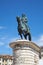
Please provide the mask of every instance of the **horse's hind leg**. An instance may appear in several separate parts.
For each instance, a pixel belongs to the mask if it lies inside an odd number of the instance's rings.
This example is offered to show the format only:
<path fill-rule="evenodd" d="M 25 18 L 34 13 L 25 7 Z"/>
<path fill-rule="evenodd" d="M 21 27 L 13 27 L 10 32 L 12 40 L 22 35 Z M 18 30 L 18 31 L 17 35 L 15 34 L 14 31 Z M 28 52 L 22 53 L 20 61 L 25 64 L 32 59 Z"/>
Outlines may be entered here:
<path fill-rule="evenodd" d="M 21 39 L 23 39 L 22 35 L 21 34 Z"/>
<path fill-rule="evenodd" d="M 27 41 L 27 35 L 24 35 L 24 37 Z"/>
<path fill-rule="evenodd" d="M 29 38 L 28 38 L 30 42 L 31 40 L 31 34 L 29 32 Z"/>

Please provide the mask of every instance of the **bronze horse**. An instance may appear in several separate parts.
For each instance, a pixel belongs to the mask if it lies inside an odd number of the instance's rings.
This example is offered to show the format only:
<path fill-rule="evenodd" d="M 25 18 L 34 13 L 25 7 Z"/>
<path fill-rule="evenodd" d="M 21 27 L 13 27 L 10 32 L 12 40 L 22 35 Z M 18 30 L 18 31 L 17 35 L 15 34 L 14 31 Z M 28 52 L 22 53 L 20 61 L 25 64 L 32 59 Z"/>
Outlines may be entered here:
<path fill-rule="evenodd" d="M 19 34 L 22 40 L 23 39 L 23 36 L 24 36 L 25 39 L 27 39 L 27 36 L 28 36 L 28 40 L 31 41 L 31 35 L 30 32 L 28 32 L 27 28 L 26 30 L 24 29 L 24 30 L 22 30 L 22 25 L 21 24 L 22 21 L 21 21 L 20 17 L 17 16 L 16 18 L 18 23 L 18 28 L 17 27 Z M 22 35 L 24 35 L 22 36 Z"/>

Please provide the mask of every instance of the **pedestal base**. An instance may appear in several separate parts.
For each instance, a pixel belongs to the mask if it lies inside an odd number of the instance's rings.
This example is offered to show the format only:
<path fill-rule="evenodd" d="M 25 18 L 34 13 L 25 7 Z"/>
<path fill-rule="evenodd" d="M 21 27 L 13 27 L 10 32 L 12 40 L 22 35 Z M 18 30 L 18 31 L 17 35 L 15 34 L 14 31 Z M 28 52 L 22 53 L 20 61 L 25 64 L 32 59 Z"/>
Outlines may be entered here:
<path fill-rule="evenodd" d="M 22 40 L 18 40 L 10 44 L 11 48 L 13 48 L 13 65 L 38 65 L 39 57 L 40 47 L 38 47 L 35 43 L 27 41 L 28 40 L 24 40 L 20 41 Z"/>

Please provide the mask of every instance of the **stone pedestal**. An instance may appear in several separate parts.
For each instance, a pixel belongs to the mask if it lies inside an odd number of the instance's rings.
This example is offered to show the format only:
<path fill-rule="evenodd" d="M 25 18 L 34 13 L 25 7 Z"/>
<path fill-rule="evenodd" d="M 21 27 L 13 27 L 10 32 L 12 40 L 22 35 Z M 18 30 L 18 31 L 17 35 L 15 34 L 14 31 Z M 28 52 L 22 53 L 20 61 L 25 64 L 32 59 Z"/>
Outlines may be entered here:
<path fill-rule="evenodd" d="M 17 40 L 14 42 L 10 43 L 10 46 L 13 50 L 13 65 L 38 65 L 39 57 L 40 47 L 38 46 L 34 43 L 30 41 L 24 40 Z"/>

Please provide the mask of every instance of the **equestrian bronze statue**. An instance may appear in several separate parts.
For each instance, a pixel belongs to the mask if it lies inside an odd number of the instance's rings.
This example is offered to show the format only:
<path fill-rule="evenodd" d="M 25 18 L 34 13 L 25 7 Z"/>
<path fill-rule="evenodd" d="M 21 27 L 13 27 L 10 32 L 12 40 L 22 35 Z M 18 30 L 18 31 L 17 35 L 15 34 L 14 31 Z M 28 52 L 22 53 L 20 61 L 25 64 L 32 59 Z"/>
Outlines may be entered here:
<path fill-rule="evenodd" d="M 21 19 L 18 15 L 16 18 L 18 23 L 18 27 L 17 27 L 19 34 L 22 40 L 23 39 L 23 35 L 26 40 L 28 38 L 29 41 L 31 41 L 31 38 L 30 29 L 27 24 L 28 21 L 26 15 L 24 14 L 23 13 Z"/>

